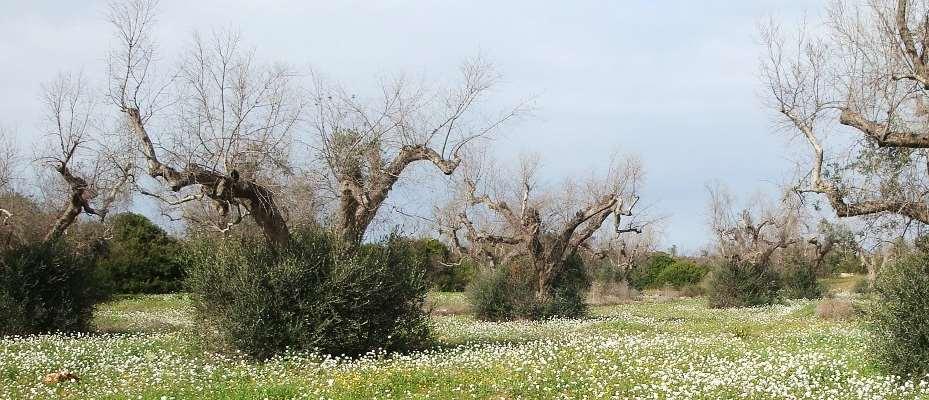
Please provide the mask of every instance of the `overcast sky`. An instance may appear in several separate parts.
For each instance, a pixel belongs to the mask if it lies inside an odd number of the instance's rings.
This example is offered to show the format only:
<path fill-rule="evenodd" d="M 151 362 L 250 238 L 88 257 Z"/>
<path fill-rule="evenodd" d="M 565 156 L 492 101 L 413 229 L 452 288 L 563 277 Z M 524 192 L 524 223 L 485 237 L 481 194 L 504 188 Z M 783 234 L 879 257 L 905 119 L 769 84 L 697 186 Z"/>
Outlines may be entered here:
<path fill-rule="evenodd" d="M 770 111 L 763 108 L 757 75 L 760 52 L 755 27 L 772 15 L 793 27 L 805 12 L 814 16 L 822 10 L 824 0 L 779 0 L 502 1 L 329 1 L 162 0 L 156 34 L 164 58 L 189 41 L 192 32 L 228 28 L 238 29 L 262 60 L 278 60 L 305 69 L 314 68 L 337 80 L 370 85 L 378 74 L 404 72 L 451 80 L 461 60 L 482 53 L 504 77 L 492 100 L 504 105 L 529 96 L 537 96 L 535 115 L 509 127 L 498 143 L 502 153 L 539 152 L 552 179 L 588 171 L 606 163 L 614 150 L 640 155 L 648 174 L 643 201 L 652 204 L 653 213 L 665 215 L 665 246 L 676 244 L 685 251 L 697 249 L 707 241 L 705 184 L 716 179 L 739 193 L 772 190 L 792 168 L 796 147 L 774 131 Z M 100 78 L 104 71 L 104 56 L 112 38 L 104 16 L 106 1 L 0 0 L 0 124 L 14 128 L 25 142 L 39 133 L 41 85 L 63 71 L 80 71 L 92 78 Z"/>

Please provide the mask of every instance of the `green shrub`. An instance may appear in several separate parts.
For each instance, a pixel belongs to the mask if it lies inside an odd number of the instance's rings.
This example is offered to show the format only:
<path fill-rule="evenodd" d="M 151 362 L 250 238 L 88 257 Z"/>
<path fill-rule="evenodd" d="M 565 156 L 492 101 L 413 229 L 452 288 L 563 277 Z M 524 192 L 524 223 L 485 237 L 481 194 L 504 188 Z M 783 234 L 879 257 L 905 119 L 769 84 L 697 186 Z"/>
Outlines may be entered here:
<path fill-rule="evenodd" d="M 477 273 L 478 266 L 476 262 L 468 258 L 464 258 L 455 263 L 434 266 L 433 271 L 439 271 L 433 273 L 430 281 L 434 290 L 441 291 L 461 292 L 465 290 Z"/>
<path fill-rule="evenodd" d="M 501 266 L 496 269 L 479 273 L 468 287 L 467 296 L 476 317 L 483 320 L 496 321 L 503 321 L 521 318 L 533 319 L 541 315 L 541 310 L 536 299 L 536 293 L 530 280 L 518 275 L 516 270 L 505 266 Z"/>
<path fill-rule="evenodd" d="M 752 263 L 728 261 L 719 266 L 712 274 L 708 283 L 709 306 L 714 308 L 747 307 L 771 304 L 778 300 L 779 282 L 779 277 L 766 266 Z"/>
<path fill-rule="evenodd" d="M 866 278 L 857 278 L 854 285 L 851 290 L 853 292 L 851 293 L 866 294 L 870 293 L 872 289 L 869 280 Z"/>
<path fill-rule="evenodd" d="M 542 305 L 542 318 L 557 317 L 577 318 L 586 315 L 587 310 L 586 295 L 591 286 L 591 282 L 584 266 L 583 260 L 577 254 L 566 259 L 564 269 L 554 278 L 552 295 Z"/>
<path fill-rule="evenodd" d="M 780 274 L 783 297 L 791 299 L 817 299 L 822 298 L 826 291 L 825 287 L 818 279 L 816 271 L 813 267 L 804 257 L 798 255 L 788 257 L 785 264 L 781 269 Z"/>
<path fill-rule="evenodd" d="M 541 299 L 538 295 L 538 282 L 537 277 L 530 263 L 524 260 L 479 274 L 468 288 L 467 295 L 477 318 L 485 320 L 498 321 L 521 319 L 533 320 L 556 317 L 576 318 L 585 315 L 587 310 L 586 293 L 590 286 L 590 281 L 580 257 L 574 256 L 567 260 L 563 270 L 554 278 L 551 292 L 546 294 Z"/>
<path fill-rule="evenodd" d="M 58 331 L 83 331 L 89 327 L 93 306 L 99 296 L 91 281 L 92 263 L 87 258 L 78 256 L 62 241 L 30 244 L 5 251 L 0 257 L 0 335 L 22 335 Z"/>
<path fill-rule="evenodd" d="M 642 265 L 637 265 L 630 271 L 628 279 L 630 283 L 635 289 L 640 290 L 647 288 L 652 288 L 661 286 L 657 281 L 659 274 L 666 268 L 675 262 L 674 258 L 670 255 L 663 252 L 655 252 L 650 255 Z"/>
<path fill-rule="evenodd" d="M 464 291 L 475 276 L 478 269 L 477 264 L 471 259 L 465 258 L 453 263 L 446 260 L 438 261 L 434 259 L 426 264 L 427 272 L 427 278 L 433 290 L 445 292 L 460 292 Z"/>
<path fill-rule="evenodd" d="M 880 364 L 887 370 L 898 375 L 924 377 L 929 371 L 929 325 L 925 322 L 929 313 L 929 254 L 914 254 L 886 267 L 882 271 L 874 287 L 875 291 L 881 298 L 873 303 L 869 313 L 869 325 L 873 334 L 871 338 L 872 349 Z"/>
<path fill-rule="evenodd" d="M 680 288 L 689 285 L 696 285 L 701 281 L 708 271 L 708 269 L 691 261 L 685 260 L 677 260 L 666 266 L 659 272 L 655 278 L 654 284 L 659 286 L 670 285 L 676 288 Z"/>
<path fill-rule="evenodd" d="M 456 262 L 451 262 L 450 252 L 447 246 L 435 238 L 424 238 L 416 239 L 405 238 L 397 240 L 409 248 L 410 262 L 420 263 L 426 272 L 426 278 L 433 290 L 445 292 L 460 292 L 464 290 L 473 278 L 477 270 L 477 266 L 471 259 L 463 259 Z"/>
<path fill-rule="evenodd" d="M 624 267 L 615 265 L 607 260 L 589 266 L 588 275 L 593 282 L 597 282 L 605 284 L 609 284 L 621 282 L 626 282 L 628 285 L 629 272 Z"/>
<path fill-rule="evenodd" d="M 142 215 L 127 213 L 117 215 L 111 218 L 113 237 L 107 243 L 105 255 L 97 261 L 98 278 L 108 292 L 121 294 L 138 293 L 165 293 L 176 292 L 182 289 L 185 274 L 184 267 L 179 258 L 181 247 L 176 240 L 168 236 L 166 232 Z"/>
<path fill-rule="evenodd" d="M 833 242 L 831 250 L 824 256 L 818 272 L 821 276 L 840 273 L 865 273 L 865 267 L 858 256 L 859 248 L 855 234 L 849 227 L 841 223 L 834 223 L 821 219 L 818 229 L 821 234 Z"/>
<path fill-rule="evenodd" d="M 315 350 L 325 354 L 356 356 L 373 350 L 404 351 L 425 344 L 429 337 L 429 320 L 424 308 L 428 286 L 420 263 L 410 263 L 409 247 L 393 236 L 379 245 L 364 245 L 351 251 L 324 233 L 311 232 L 294 235 L 290 244 L 278 249 L 269 248 L 259 241 L 248 239 L 204 243 L 192 248 L 188 284 L 194 296 L 197 316 L 218 331 L 223 341 L 258 359 L 264 359 L 290 349 Z"/>

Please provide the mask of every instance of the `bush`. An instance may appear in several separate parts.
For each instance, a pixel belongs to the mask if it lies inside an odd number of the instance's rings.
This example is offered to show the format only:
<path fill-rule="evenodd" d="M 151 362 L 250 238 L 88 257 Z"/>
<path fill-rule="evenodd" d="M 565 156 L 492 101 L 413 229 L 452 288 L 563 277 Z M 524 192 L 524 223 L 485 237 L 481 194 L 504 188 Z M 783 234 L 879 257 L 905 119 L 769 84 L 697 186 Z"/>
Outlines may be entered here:
<path fill-rule="evenodd" d="M 109 293 L 127 294 L 132 293 L 167 293 L 181 291 L 185 275 L 184 267 L 177 256 L 181 251 L 181 246 L 163 230 L 142 215 L 127 213 L 116 215 L 112 219 L 113 238 L 107 242 L 105 255 L 97 262 L 98 276 L 101 283 Z"/>
<path fill-rule="evenodd" d="M 575 254 L 566 260 L 564 268 L 554 279 L 553 285 L 554 289 L 549 298 L 542 305 L 542 318 L 558 317 L 577 318 L 586 315 L 587 310 L 586 295 L 591 283 L 581 258 Z"/>
<path fill-rule="evenodd" d="M 464 291 L 476 273 L 476 265 L 471 259 L 463 259 L 454 263 L 450 262 L 450 252 L 447 246 L 438 240 L 431 238 L 416 239 L 404 238 L 397 240 L 410 249 L 407 254 L 411 257 L 408 262 L 421 264 L 426 272 L 426 278 L 433 290 L 445 292 L 459 292 Z"/>
<path fill-rule="evenodd" d="M 541 299 L 538 295 L 538 286 L 537 277 L 530 263 L 524 260 L 479 274 L 468 288 L 467 295 L 477 318 L 484 320 L 501 321 L 520 319 L 528 319 L 532 320 L 556 317 L 576 318 L 586 314 L 587 306 L 585 301 L 586 293 L 591 285 L 580 257 L 574 256 L 567 261 L 561 273 L 554 278 L 553 290 Z"/>
<path fill-rule="evenodd" d="M 696 285 L 701 281 L 708 271 L 706 268 L 688 260 L 678 260 L 666 266 L 659 272 L 655 278 L 654 285 L 663 286 L 668 285 L 679 288 L 689 285 Z"/>
<path fill-rule="evenodd" d="M 771 304 L 778 300 L 779 282 L 779 277 L 766 266 L 752 263 L 727 261 L 718 267 L 711 275 L 708 286 L 709 305 L 714 308 L 747 307 Z"/>
<path fill-rule="evenodd" d="M 356 356 L 374 350 L 403 351 L 423 345 L 429 338 L 428 316 L 423 309 L 428 289 L 420 263 L 410 263 L 409 247 L 393 236 L 380 245 L 364 245 L 352 251 L 324 233 L 310 232 L 295 235 L 287 246 L 274 250 L 255 240 L 248 239 L 208 243 L 192 248 L 188 283 L 194 296 L 196 314 L 219 332 L 221 340 L 258 359 L 264 359 L 290 349 L 319 351 L 326 354 Z"/>
<path fill-rule="evenodd" d="M 866 294 L 870 293 L 872 289 L 869 280 L 866 278 L 857 278 L 854 285 L 851 290 L 853 292 L 851 293 Z"/>
<path fill-rule="evenodd" d="M 541 312 L 533 286 L 528 279 L 518 276 L 519 272 L 506 266 L 500 266 L 494 270 L 484 271 L 478 274 L 467 289 L 467 297 L 477 318 L 492 321 L 503 321 L 521 318 L 536 318 Z"/>
<path fill-rule="evenodd" d="M 441 262 L 431 262 L 427 264 L 428 271 L 427 277 L 433 290 L 445 292 L 461 292 L 465 290 L 476 274 L 477 266 L 475 262 L 466 258 L 464 258 L 455 263 Z"/>
<path fill-rule="evenodd" d="M 813 267 L 805 258 L 798 256 L 788 258 L 780 273 L 782 288 L 782 293 L 785 298 L 794 299 L 817 299 L 822 298 L 826 291 L 825 286 L 819 282 L 816 272 Z"/>
<path fill-rule="evenodd" d="M 648 257 L 643 265 L 636 266 L 630 273 L 629 282 L 635 289 L 640 290 L 661 286 L 657 283 L 658 275 L 667 267 L 671 265 L 675 262 L 674 258 L 669 254 L 662 252 L 655 252 Z"/>
<path fill-rule="evenodd" d="M 881 273 L 874 287 L 875 292 L 880 295 L 880 299 L 874 303 L 869 312 L 870 328 L 873 334 L 871 342 L 878 361 L 887 371 L 900 375 L 922 377 L 929 372 L 929 325 L 925 322 L 929 311 L 929 255 L 924 253 L 909 256 L 885 268 Z"/>
<path fill-rule="evenodd" d="M 0 255 L 0 335 L 21 335 L 42 333 L 54 331 L 83 331 L 89 327 L 94 304 L 98 298 L 97 292 L 91 283 L 92 261 L 77 255 L 62 241 L 24 245 L 7 251 Z"/>

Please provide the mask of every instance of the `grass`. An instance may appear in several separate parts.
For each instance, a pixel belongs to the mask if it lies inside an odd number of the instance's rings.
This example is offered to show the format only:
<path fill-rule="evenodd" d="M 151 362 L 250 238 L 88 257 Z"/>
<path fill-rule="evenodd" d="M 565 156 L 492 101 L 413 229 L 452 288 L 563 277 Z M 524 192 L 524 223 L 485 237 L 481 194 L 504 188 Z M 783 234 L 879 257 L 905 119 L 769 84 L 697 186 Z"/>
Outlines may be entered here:
<path fill-rule="evenodd" d="M 858 282 L 867 279 L 864 275 L 854 274 L 855 275 L 837 276 L 821 279 L 821 282 L 833 293 L 851 293 Z"/>
<path fill-rule="evenodd" d="M 373 354 L 355 361 L 298 352 L 258 364 L 237 355 L 204 352 L 189 316 L 189 299 L 184 295 L 125 297 L 99 307 L 95 320 L 101 332 L 87 335 L 50 335 L 0 339 L 0 398 L 75 399 L 173 399 L 265 399 L 471 398 L 706 399 L 729 398 L 894 399 L 929 398 L 927 382 L 904 381 L 876 370 L 867 355 L 867 335 L 856 321 L 825 321 L 814 316 L 815 302 L 802 301 L 755 309 L 710 310 L 701 299 L 683 299 L 664 302 L 641 302 L 593 308 L 589 319 L 494 323 L 476 321 L 466 314 L 433 316 L 438 344 L 432 350 L 402 355 Z M 467 306 L 461 294 L 434 294 L 429 297 L 435 309 L 453 309 Z M 42 375 L 65 368 L 82 377 L 79 383 L 41 384 Z"/>
<path fill-rule="evenodd" d="M 467 314 L 470 310 L 470 305 L 464 293 L 460 292 L 432 292 L 428 294 L 427 307 L 432 314 L 440 316 L 445 315 L 454 315 Z"/>

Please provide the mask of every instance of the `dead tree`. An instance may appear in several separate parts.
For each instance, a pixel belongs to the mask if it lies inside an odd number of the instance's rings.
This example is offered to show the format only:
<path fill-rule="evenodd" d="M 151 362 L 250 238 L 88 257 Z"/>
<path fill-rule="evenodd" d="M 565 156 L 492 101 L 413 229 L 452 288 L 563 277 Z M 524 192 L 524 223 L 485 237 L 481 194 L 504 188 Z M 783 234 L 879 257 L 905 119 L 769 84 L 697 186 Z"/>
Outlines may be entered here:
<path fill-rule="evenodd" d="M 819 37 L 808 37 L 802 28 L 796 46 L 787 44 L 777 24 L 772 24 L 762 31 L 768 51 L 761 70 L 769 93 L 771 107 L 778 112 L 784 124 L 807 143 L 812 154 L 810 172 L 797 185 L 797 192 L 822 194 L 839 217 L 863 217 L 899 216 L 909 221 L 929 223 L 929 181 L 926 168 L 929 157 L 929 111 L 926 107 L 929 91 L 929 26 L 929 9 L 926 2 L 908 0 L 870 0 L 861 6 L 835 0 L 829 10 L 824 25 L 829 31 Z M 840 137 L 830 140 L 827 136 L 832 132 L 842 133 Z"/>
<path fill-rule="evenodd" d="M 636 159 L 627 159 L 616 163 L 604 179 L 592 180 L 581 188 L 565 183 L 566 190 L 558 195 L 551 191 L 542 190 L 534 179 L 538 166 L 537 162 L 524 163 L 516 185 L 500 184 L 494 197 L 479 190 L 477 181 L 468 176 L 462 179 L 463 206 L 457 214 L 457 221 L 444 229 L 458 254 L 466 254 L 494 265 L 507 266 L 519 258 L 527 261 L 536 278 L 537 295 L 542 298 L 550 293 L 555 279 L 563 270 L 567 261 L 597 232 L 610 216 L 614 217 L 615 233 L 642 232 L 642 226 L 622 226 L 622 217 L 631 217 L 639 198 L 636 190 L 642 178 L 642 168 Z M 490 217 L 477 220 L 470 216 L 488 212 Z"/>
<path fill-rule="evenodd" d="M 67 199 L 58 216 L 44 237 L 45 242 L 59 239 L 82 213 L 95 216 L 103 220 L 114 202 L 123 191 L 131 173 L 131 158 L 127 159 L 124 152 L 107 148 L 100 133 L 99 121 L 94 120 L 94 100 L 89 94 L 81 76 L 64 75 L 45 87 L 44 99 L 47 116 L 47 135 L 51 144 L 51 150 L 39 160 L 54 170 L 64 183 L 63 197 Z"/>
<path fill-rule="evenodd" d="M 733 261 L 744 261 L 757 265 L 768 265 L 776 251 L 802 242 L 802 220 L 799 204 L 791 199 L 789 193 L 785 194 L 775 206 L 759 206 L 742 208 L 739 212 L 732 196 L 721 186 L 709 186 L 708 190 L 710 199 L 709 205 L 710 225 L 717 239 L 717 249 L 723 258 Z M 757 205 L 761 202 L 753 202 Z"/>
<path fill-rule="evenodd" d="M 828 254 L 833 251 L 836 243 L 833 237 L 827 235 L 821 238 L 819 237 L 813 237 L 808 240 L 808 243 L 813 247 L 813 266 L 815 271 L 821 271 L 823 262 Z"/>
<path fill-rule="evenodd" d="M 322 78 L 315 81 L 315 109 L 313 150 L 317 153 L 321 167 L 320 174 L 328 178 L 325 187 L 337 201 L 334 223 L 336 232 L 348 242 L 359 243 L 390 193 L 414 165 L 429 163 L 445 175 L 452 175 L 462 162 L 463 150 L 469 145 L 490 138 L 498 128 L 525 110 L 524 103 L 498 115 L 489 117 L 479 112 L 480 104 L 494 85 L 497 77 L 489 64 L 478 58 L 461 66 L 462 81 L 458 87 L 447 90 L 430 91 L 410 84 L 404 77 L 383 83 L 374 99 L 368 100 L 337 85 L 328 84 Z"/>
<path fill-rule="evenodd" d="M 237 34 L 217 34 L 208 40 L 195 35 L 192 46 L 179 59 L 179 65 L 162 80 L 156 72 L 154 43 L 151 34 L 155 18 L 155 0 L 132 0 L 125 3 L 113 3 L 109 16 L 120 45 L 109 56 L 110 88 L 109 97 L 124 117 L 126 129 L 145 161 L 147 175 L 157 182 L 158 189 L 150 189 L 140 180 L 134 182 L 140 193 L 154 197 L 171 206 L 179 206 L 188 202 L 208 200 L 226 222 L 218 229 L 228 229 L 247 216 L 253 219 L 271 243 L 280 244 L 288 240 L 288 226 L 276 201 L 275 183 L 278 176 L 290 174 L 291 135 L 303 106 L 295 98 L 291 72 L 286 67 L 261 65 L 250 51 L 243 49 Z"/>

